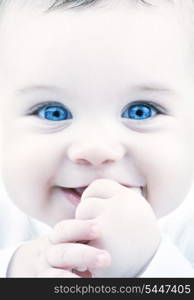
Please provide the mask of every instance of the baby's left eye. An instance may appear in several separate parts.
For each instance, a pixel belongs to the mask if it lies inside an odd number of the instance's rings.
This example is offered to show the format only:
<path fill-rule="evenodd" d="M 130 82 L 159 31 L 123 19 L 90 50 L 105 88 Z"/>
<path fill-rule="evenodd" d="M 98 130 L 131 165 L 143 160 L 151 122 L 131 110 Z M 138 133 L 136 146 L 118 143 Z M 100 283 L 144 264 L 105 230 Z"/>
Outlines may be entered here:
<path fill-rule="evenodd" d="M 142 120 L 150 118 L 154 116 L 159 113 L 158 109 L 153 106 L 153 105 L 142 103 L 137 103 L 139 104 L 134 104 L 129 107 L 122 113 L 121 117 L 123 118 L 127 118 L 137 120 Z"/>

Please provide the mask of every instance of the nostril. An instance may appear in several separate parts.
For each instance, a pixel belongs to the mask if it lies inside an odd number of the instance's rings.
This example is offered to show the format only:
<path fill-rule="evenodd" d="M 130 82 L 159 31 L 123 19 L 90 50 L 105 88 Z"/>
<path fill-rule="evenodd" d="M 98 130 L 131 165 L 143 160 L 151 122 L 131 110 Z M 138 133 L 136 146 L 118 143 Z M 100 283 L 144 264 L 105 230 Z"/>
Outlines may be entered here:
<path fill-rule="evenodd" d="M 103 164 L 112 163 L 115 161 L 111 159 L 102 160 L 98 159 L 100 160 L 95 159 L 91 160 L 87 159 L 89 160 L 85 159 L 76 159 L 76 163 L 82 165 L 98 165 Z"/>
<path fill-rule="evenodd" d="M 106 160 L 102 162 L 103 164 L 112 163 L 115 161 L 110 159 L 109 159 L 107 160 Z"/>
<path fill-rule="evenodd" d="M 90 165 L 91 164 L 88 160 L 84 159 L 77 159 L 76 162 L 77 164 L 84 165 Z"/>

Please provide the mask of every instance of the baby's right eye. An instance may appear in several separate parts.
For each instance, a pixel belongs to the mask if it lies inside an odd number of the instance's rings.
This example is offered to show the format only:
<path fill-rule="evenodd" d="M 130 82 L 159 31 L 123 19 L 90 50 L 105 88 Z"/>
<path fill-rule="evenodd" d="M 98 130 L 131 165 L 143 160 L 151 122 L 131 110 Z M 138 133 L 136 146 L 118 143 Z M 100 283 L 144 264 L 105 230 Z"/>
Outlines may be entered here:
<path fill-rule="evenodd" d="M 74 118 L 73 117 L 70 111 L 61 104 L 59 103 L 55 103 L 49 102 L 51 103 L 40 104 L 34 108 L 31 114 L 34 115 L 36 115 L 41 118 L 44 119 L 51 121 L 62 121 L 70 119 Z"/>

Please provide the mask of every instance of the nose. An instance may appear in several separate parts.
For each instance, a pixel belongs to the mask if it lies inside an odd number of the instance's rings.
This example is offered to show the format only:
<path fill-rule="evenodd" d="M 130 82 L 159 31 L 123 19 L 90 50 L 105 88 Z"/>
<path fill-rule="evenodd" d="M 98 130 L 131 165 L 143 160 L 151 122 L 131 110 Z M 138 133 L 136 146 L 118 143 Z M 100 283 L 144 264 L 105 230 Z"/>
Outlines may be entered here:
<path fill-rule="evenodd" d="M 94 144 L 92 145 L 88 143 L 84 144 L 74 144 L 69 147 L 67 155 L 71 161 L 77 164 L 88 165 L 98 166 L 104 164 L 118 161 L 122 159 L 125 155 L 125 150 L 124 146 L 120 145 Z"/>

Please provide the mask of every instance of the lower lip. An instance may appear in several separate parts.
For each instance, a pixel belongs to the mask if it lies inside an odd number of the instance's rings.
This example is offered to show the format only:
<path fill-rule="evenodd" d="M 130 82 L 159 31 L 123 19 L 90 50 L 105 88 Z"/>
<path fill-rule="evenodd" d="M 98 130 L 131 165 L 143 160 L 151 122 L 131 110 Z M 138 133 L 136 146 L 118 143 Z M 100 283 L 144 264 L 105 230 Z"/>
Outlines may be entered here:
<path fill-rule="evenodd" d="M 61 188 L 62 192 L 63 191 L 65 199 L 66 199 L 72 204 L 75 206 L 76 206 L 80 203 L 81 197 L 80 195 L 73 190 L 71 189 L 65 188 Z"/>

